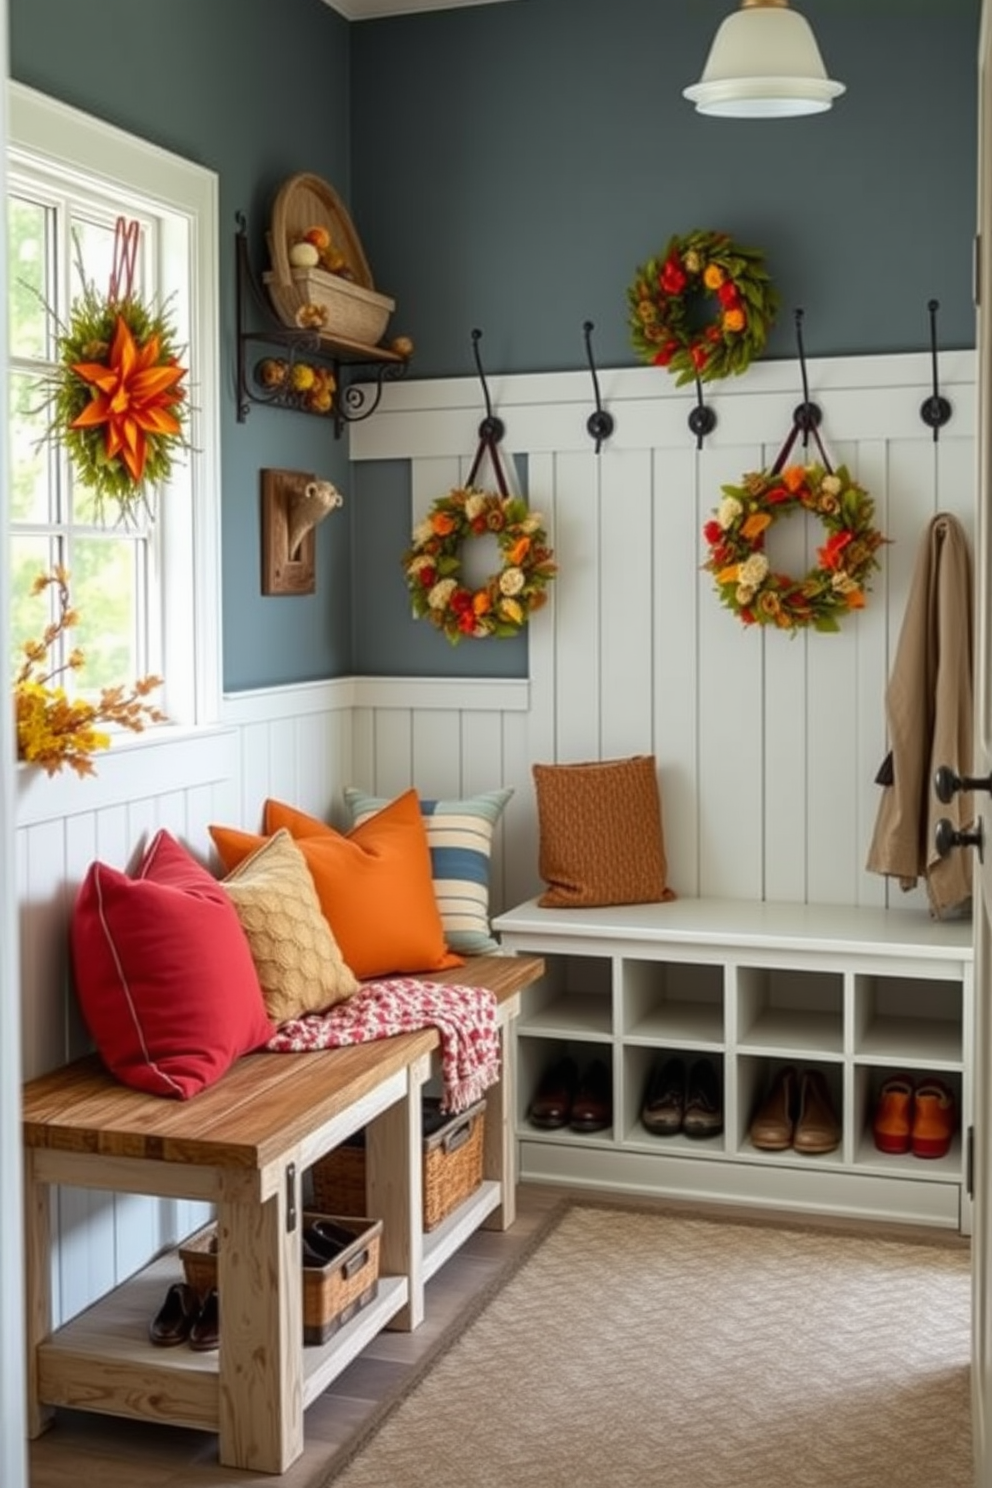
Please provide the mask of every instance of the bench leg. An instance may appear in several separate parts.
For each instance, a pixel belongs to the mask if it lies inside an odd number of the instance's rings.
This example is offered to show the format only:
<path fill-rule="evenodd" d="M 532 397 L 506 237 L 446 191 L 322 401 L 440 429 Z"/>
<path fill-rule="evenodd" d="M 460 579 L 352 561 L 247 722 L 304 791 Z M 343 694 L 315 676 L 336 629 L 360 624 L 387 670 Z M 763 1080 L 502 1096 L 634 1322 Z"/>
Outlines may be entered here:
<path fill-rule="evenodd" d="M 30 1439 L 36 1438 L 53 1422 L 54 1409 L 42 1405 L 38 1397 L 37 1348 L 50 1334 L 52 1326 L 51 1281 L 52 1250 L 51 1239 L 51 1185 L 36 1179 L 33 1150 L 26 1148 L 24 1155 L 26 1380 L 27 1410 L 27 1433 Z"/>
<path fill-rule="evenodd" d="M 514 1223 L 516 1216 L 516 1189 L 517 1175 L 515 1126 L 515 1084 L 510 1045 L 513 1023 L 519 1008 L 519 996 L 502 1007 L 503 1017 L 500 1030 L 501 1050 L 501 1080 L 486 1092 L 486 1114 L 484 1134 L 483 1178 L 500 1181 L 502 1201 L 483 1222 L 483 1229 L 506 1230 Z"/>
<path fill-rule="evenodd" d="M 219 1404 L 219 1459 L 223 1466 L 277 1474 L 284 1472 L 303 1451 L 303 1380 L 302 1297 L 298 1232 L 286 1232 L 287 1197 L 285 1184 L 264 1204 L 227 1192 L 218 1205 L 218 1284 L 220 1299 Z M 302 1223 L 298 1172 L 294 1182 L 298 1226 Z"/>
<path fill-rule="evenodd" d="M 383 1274 L 408 1276 L 409 1302 L 385 1325 L 392 1330 L 410 1331 L 418 1326 L 424 1318 L 424 1283 L 422 1261 L 422 1185 L 421 1088 L 430 1071 L 429 1057 L 425 1056 L 408 1070 L 407 1097 L 386 1108 L 369 1126 L 366 1133 L 367 1186 L 370 1215 L 384 1220 L 379 1266 Z"/>

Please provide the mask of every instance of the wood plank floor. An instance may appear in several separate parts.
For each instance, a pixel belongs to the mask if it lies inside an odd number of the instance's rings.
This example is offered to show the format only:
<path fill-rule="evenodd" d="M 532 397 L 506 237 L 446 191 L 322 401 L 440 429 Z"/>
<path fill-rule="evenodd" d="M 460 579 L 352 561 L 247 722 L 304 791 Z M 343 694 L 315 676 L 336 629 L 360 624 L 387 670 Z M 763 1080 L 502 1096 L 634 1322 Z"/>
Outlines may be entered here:
<path fill-rule="evenodd" d="M 305 1421 L 306 1448 L 298 1461 L 281 1477 L 220 1467 L 214 1435 L 72 1411 L 58 1411 L 54 1427 L 29 1447 L 30 1488 L 154 1488 L 310 1488 L 319 1488 L 333 1468 L 336 1455 L 347 1452 L 349 1443 L 381 1404 L 403 1389 L 424 1359 L 459 1322 L 504 1270 L 520 1258 L 550 1214 L 565 1198 L 579 1196 L 566 1188 L 525 1184 L 518 1189 L 518 1219 L 507 1233 L 478 1231 L 427 1285 L 425 1322 L 412 1333 L 382 1333 L 307 1410 Z M 966 1247 L 969 1241 L 951 1232 L 852 1223 L 706 1207 L 706 1212 L 758 1223 L 796 1223 L 862 1233 L 880 1233 Z M 705 1206 L 646 1199 L 633 1201 L 646 1207 L 680 1212 Z M 609 1200 L 610 1194 L 580 1196 Z M 627 1204 L 627 1196 L 611 1196 Z"/>

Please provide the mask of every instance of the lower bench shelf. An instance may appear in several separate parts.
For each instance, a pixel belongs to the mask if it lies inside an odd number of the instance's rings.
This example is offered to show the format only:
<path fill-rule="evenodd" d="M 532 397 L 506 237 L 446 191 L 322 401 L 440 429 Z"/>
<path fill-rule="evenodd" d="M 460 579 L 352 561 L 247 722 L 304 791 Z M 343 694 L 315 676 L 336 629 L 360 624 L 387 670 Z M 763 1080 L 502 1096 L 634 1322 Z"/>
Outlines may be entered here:
<path fill-rule="evenodd" d="M 219 1351 L 199 1353 L 181 1345 L 167 1349 L 152 1345 L 147 1336 L 148 1323 L 158 1309 L 169 1285 L 184 1278 L 177 1252 L 156 1261 L 51 1335 L 36 1351 L 39 1394 L 48 1404 L 96 1411 L 214 1432 L 220 1428 Z M 380 1276 L 377 1296 L 324 1344 L 303 1349 L 303 1400 L 308 1406 L 406 1304 L 410 1293 L 406 1277 Z"/>

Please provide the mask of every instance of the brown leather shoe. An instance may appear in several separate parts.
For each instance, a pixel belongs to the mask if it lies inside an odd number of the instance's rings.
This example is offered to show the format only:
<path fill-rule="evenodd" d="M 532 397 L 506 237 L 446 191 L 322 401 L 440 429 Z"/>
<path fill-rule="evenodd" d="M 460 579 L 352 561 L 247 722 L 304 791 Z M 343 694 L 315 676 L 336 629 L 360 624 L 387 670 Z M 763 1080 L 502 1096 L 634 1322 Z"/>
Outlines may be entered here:
<path fill-rule="evenodd" d="M 841 1138 L 841 1126 L 834 1111 L 827 1081 L 823 1073 L 817 1069 L 803 1070 L 799 1088 L 799 1107 L 793 1138 L 793 1147 L 798 1152 L 814 1155 L 831 1152 L 839 1146 Z"/>
<path fill-rule="evenodd" d="M 195 1290 L 185 1282 L 170 1285 L 161 1307 L 149 1326 L 149 1336 L 152 1343 L 160 1347 L 170 1347 L 183 1343 L 188 1338 L 199 1308 L 199 1301 Z"/>
<path fill-rule="evenodd" d="M 686 1098 L 686 1066 L 683 1058 L 673 1057 L 656 1064 L 651 1073 L 643 1098 L 641 1114 L 641 1122 L 648 1131 L 656 1135 L 674 1135 L 682 1129 Z"/>
<path fill-rule="evenodd" d="M 595 1132 L 609 1127 L 612 1122 L 612 1099 L 610 1075 L 606 1063 L 602 1060 L 595 1060 L 582 1076 L 572 1105 L 569 1125 L 573 1131 L 586 1132 Z"/>
<path fill-rule="evenodd" d="M 574 1060 L 566 1055 L 543 1073 L 528 1110 L 528 1118 L 534 1126 L 549 1130 L 558 1129 L 567 1125 L 571 1116 L 573 1103 L 578 1084 L 578 1069 Z"/>
<path fill-rule="evenodd" d="M 203 1300 L 189 1333 L 189 1346 L 192 1350 L 202 1352 L 211 1351 L 219 1347 L 219 1299 L 217 1289 L 211 1289 Z"/>
<path fill-rule="evenodd" d="M 794 1066 L 785 1066 L 777 1072 L 768 1093 L 753 1116 L 749 1131 L 750 1140 L 755 1147 L 762 1150 L 779 1151 L 792 1147 L 797 1093 L 797 1072 Z"/>
<path fill-rule="evenodd" d="M 683 1128 L 685 1136 L 695 1138 L 705 1138 L 720 1135 L 723 1131 L 724 1123 L 719 1078 L 713 1061 L 705 1058 L 694 1061 L 689 1071 Z"/>

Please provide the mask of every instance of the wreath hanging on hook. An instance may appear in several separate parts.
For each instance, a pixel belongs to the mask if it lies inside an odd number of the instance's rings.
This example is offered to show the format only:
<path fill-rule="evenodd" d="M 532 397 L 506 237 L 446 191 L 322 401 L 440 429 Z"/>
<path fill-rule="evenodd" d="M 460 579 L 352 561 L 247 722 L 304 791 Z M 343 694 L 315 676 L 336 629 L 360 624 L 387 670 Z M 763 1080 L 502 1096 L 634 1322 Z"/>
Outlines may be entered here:
<path fill-rule="evenodd" d="M 531 614 L 546 602 L 546 587 L 557 571 L 540 513 L 530 511 L 522 499 L 505 494 L 478 490 L 470 484 L 436 500 L 426 518 L 413 530 L 412 543 L 402 560 L 416 618 L 426 617 L 454 646 L 464 637 L 508 637 L 521 632 Z M 502 567 L 478 585 L 470 586 L 461 581 L 462 545 L 468 538 L 494 534 L 502 559 Z"/>
<path fill-rule="evenodd" d="M 662 254 L 640 266 L 627 292 L 630 314 L 629 324 L 633 346 L 646 363 L 669 369 L 679 386 L 693 380 L 710 381 L 742 373 L 762 351 L 779 306 L 779 298 L 767 271 L 761 250 L 741 246 L 725 233 L 697 229 L 684 236 L 672 236 Z"/>
<path fill-rule="evenodd" d="M 744 475 L 742 485 L 723 485 L 724 498 L 702 530 L 710 552 L 703 568 L 713 573 L 720 600 L 745 625 L 772 625 L 794 633 L 803 627 L 831 633 L 839 630 L 839 620 L 850 611 L 864 608 L 869 576 L 879 565 L 877 551 L 887 541 L 874 525 L 874 503 L 866 491 L 851 477 L 845 465 L 832 472 L 826 464 L 811 463 Z M 775 522 L 803 509 L 821 520 L 828 538 L 817 550 L 817 563 L 800 579 L 773 570 L 765 551 L 766 535 Z"/>
<path fill-rule="evenodd" d="M 182 352 L 170 311 L 142 299 L 133 287 L 141 224 L 120 218 L 116 222 L 113 263 L 108 292 L 102 293 L 84 274 L 80 260 L 77 265 L 83 289 L 73 302 L 67 324 L 58 324 L 56 365 L 40 382 L 51 419 L 47 434 L 61 441 L 70 455 L 76 481 L 91 492 L 97 520 L 105 521 L 108 507 L 116 510 L 117 520 L 131 525 L 148 501 L 149 489 L 170 478 L 175 451 L 188 448 L 186 427 L 189 417 Z"/>

